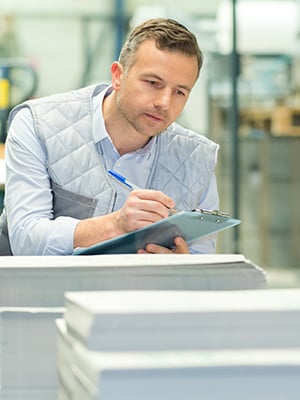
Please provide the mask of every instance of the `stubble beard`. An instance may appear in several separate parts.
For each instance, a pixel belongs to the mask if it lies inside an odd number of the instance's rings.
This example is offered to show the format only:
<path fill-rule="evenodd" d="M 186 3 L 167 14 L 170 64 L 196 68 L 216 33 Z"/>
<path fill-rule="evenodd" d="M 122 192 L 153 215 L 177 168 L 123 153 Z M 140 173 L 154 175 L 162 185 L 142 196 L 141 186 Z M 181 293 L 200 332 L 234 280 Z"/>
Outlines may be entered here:
<path fill-rule="evenodd" d="M 139 118 L 143 119 L 144 114 L 145 116 L 145 111 L 142 111 L 138 113 L 134 114 L 130 113 L 125 106 L 124 108 L 122 102 L 118 97 L 117 102 L 117 104 L 118 110 L 122 117 L 126 122 L 128 124 L 140 135 L 150 138 L 159 134 L 166 128 L 155 131 L 153 128 L 151 132 L 149 127 L 147 130 L 146 123 L 141 122 L 140 123 Z"/>

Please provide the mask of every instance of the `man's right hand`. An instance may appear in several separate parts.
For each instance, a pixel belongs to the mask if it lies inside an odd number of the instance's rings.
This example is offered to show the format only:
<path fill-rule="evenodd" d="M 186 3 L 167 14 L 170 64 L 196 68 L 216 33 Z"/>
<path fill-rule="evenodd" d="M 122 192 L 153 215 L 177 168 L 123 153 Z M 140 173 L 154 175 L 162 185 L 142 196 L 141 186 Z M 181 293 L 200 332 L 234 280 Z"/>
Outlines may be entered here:
<path fill-rule="evenodd" d="M 74 248 L 79 247 L 86 247 L 105 240 L 139 229 L 168 216 L 169 210 L 175 207 L 175 201 L 161 191 L 137 189 L 130 192 L 126 201 L 121 209 L 109 214 L 79 221 L 76 227 L 74 237 Z"/>
<path fill-rule="evenodd" d="M 175 204 L 173 200 L 162 192 L 154 190 L 133 190 L 129 195 L 123 207 L 116 212 L 116 221 L 119 228 L 122 233 L 126 233 L 146 226 L 163 218 L 168 217 L 170 208 L 174 208 Z"/>

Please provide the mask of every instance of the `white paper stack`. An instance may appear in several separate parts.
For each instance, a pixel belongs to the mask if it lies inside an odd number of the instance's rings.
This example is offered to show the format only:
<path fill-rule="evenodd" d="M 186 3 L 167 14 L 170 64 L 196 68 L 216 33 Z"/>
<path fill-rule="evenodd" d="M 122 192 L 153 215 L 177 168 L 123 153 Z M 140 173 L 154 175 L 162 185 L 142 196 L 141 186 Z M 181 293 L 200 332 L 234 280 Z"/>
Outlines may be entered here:
<path fill-rule="evenodd" d="M 92 353 L 88 355 L 76 347 L 73 367 L 74 381 L 73 390 L 65 395 L 65 399 L 84 400 L 96 399 L 103 400 L 163 400 L 167 399 L 178 400 L 198 400 L 202 398 L 206 400 L 298 400 L 300 393 L 300 350 L 294 351 L 285 349 L 265 350 L 216 351 L 182 351 L 126 354 L 122 353 Z"/>
<path fill-rule="evenodd" d="M 134 255 L 115 255 L 111 256 L 48 256 L 0 257 L 0 307 L 2 314 L 0 321 L 1 346 L 0 361 L 2 372 L 0 378 L 0 398 L 4 400 L 33 400 L 37 399 L 48 400 L 49 394 L 57 383 L 57 376 L 52 372 L 57 370 L 56 353 L 52 344 L 56 342 L 55 321 L 57 315 L 55 309 L 64 305 L 64 292 L 69 291 L 100 290 L 106 291 L 115 290 L 211 290 L 260 289 L 266 287 L 266 277 L 264 271 L 247 260 L 241 255 Z M 49 329 L 45 328 L 47 322 Z M 1 331 L 5 330 L 5 336 Z"/>
<path fill-rule="evenodd" d="M 78 292 L 66 293 L 65 300 L 66 310 L 64 316 L 70 334 L 89 349 L 101 351 L 123 351 L 191 349 L 226 348 L 300 347 L 300 289 L 289 290 L 229 291 L 140 291 Z"/>
<path fill-rule="evenodd" d="M 94 290 L 223 290 L 260 289 L 266 287 L 266 277 L 264 271 L 240 255 L 175 255 L 135 255 L 87 256 L 15 257 L 0 257 L 0 306 L 19 307 L 59 307 L 64 305 L 64 292 L 69 291 Z"/>
<path fill-rule="evenodd" d="M 0 356 L 1 368 L 0 382 L 1 382 L 0 396 L 1 400 L 21 399 L 40 400 L 52 400 L 56 398 L 57 390 L 56 349 L 57 348 L 55 327 L 54 320 L 63 315 L 64 308 L 0 308 L 0 344 L 1 352 Z"/>
<path fill-rule="evenodd" d="M 283 290 L 191 292 L 173 291 L 124 291 L 67 293 L 64 319 L 57 320 L 58 347 L 59 399 L 94 400 L 135 400 L 166 399 L 245 400 L 297 400 L 300 395 L 300 289 Z"/>

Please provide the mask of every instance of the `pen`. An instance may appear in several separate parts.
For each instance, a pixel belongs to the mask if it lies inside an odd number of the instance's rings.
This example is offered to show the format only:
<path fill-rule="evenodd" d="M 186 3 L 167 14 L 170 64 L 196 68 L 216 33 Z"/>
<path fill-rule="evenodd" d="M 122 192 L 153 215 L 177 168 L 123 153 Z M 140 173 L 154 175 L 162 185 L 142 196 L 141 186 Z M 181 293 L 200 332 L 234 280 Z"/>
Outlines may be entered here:
<path fill-rule="evenodd" d="M 139 187 L 128 181 L 125 177 L 118 173 L 114 171 L 109 169 L 108 172 L 111 176 L 115 178 L 118 182 L 122 184 L 131 190 L 140 189 Z"/>
<path fill-rule="evenodd" d="M 109 168 L 108 173 L 120 183 L 122 184 L 126 187 L 131 190 L 140 189 L 142 188 L 140 188 L 129 181 L 123 176 L 115 171 L 114 171 L 110 169 Z M 174 209 L 169 209 L 169 215 L 172 215 L 176 213 L 176 210 Z"/>

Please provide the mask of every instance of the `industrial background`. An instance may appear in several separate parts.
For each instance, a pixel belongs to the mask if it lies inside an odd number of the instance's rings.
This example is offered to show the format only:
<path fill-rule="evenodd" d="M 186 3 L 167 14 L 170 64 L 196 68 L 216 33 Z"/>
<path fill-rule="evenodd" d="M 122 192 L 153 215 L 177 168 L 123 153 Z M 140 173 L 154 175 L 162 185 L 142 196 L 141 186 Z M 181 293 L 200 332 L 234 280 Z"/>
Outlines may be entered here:
<path fill-rule="evenodd" d="M 300 195 L 300 61 L 300 0 L 212 0 L 206 1 L 180 0 L 53 0 L 47 3 L 36 0 L 0 0 L 0 114 L 1 142 L 5 143 L 5 122 L 10 108 L 23 100 L 78 88 L 92 83 L 110 80 L 110 64 L 117 56 L 128 30 L 140 22 L 151 17 L 170 17 L 178 20 L 190 28 L 197 36 L 205 57 L 204 67 L 180 122 L 219 143 L 221 147 L 217 172 L 222 210 L 243 221 L 238 228 L 219 234 L 218 253 L 241 253 L 261 267 L 266 268 L 274 278 L 274 285 L 298 286 L 300 281 L 300 219 L 298 203 Z M 5 191 L 5 178 L 1 159 L 1 191 Z"/>

